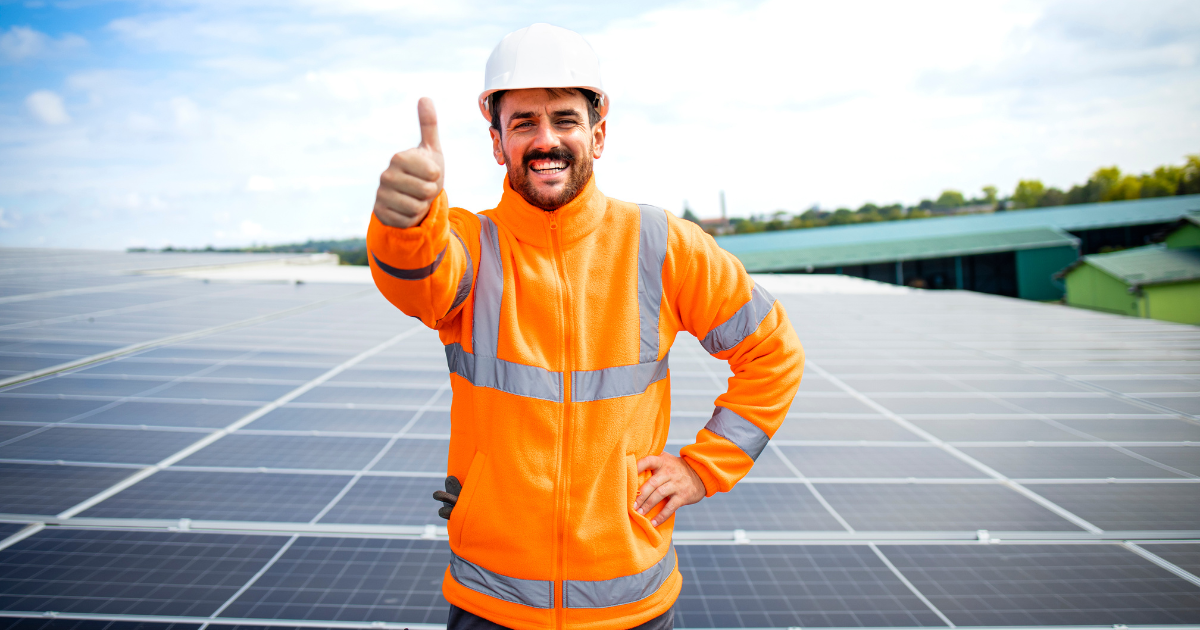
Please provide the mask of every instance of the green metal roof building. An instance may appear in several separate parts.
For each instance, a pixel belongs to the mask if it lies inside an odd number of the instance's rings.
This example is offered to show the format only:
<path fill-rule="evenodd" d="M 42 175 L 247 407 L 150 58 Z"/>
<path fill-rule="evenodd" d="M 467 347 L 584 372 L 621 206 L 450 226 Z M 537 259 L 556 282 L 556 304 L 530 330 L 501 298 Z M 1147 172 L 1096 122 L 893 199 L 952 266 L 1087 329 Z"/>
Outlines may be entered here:
<path fill-rule="evenodd" d="M 1116 252 L 1085 256 L 1056 275 L 1065 279 L 1067 303 L 1074 306 L 1141 317 L 1191 324 L 1200 324 L 1200 213 L 1181 219 L 1170 231 L 1163 243 Z"/>
<path fill-rule="evenodd" d="M 1200 195 L 1184 196 L 1039 209 L 772 232 L 718 237 L 717 242 L 740 259 L 748 271 L 786 273 L 838 273 L 898 284 L 916 284 L 935 289 L 957 288 L 1038 300 L 1054 300 L 1063 297 L 1063 284 L 1054 274 L 1080 257 L 1105 249 L 1144 246 L 1153 236 L 1200 207 Z"/>

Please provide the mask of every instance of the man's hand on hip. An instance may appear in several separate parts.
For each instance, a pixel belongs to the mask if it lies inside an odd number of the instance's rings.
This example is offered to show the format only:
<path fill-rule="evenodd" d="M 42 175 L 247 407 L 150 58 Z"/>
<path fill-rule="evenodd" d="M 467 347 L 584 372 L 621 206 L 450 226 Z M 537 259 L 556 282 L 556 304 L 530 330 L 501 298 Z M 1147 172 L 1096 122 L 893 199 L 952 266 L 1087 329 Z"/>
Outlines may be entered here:
<path fill-rule="evenodd" d="M 373 212 L 380 222 L 391 227 L 406 228 L 419 225 L 429 211 L 432 202 L 442 190 L 444 181 L 444 161 L 438 135 L 436 112 L 431 98 L 421 98 L 418 103 L 418 115 L 421 131 L 421 142 L 417 147 L 395 154 L 388 168 L 382 173 Z"/>
<path fill-rule="evenodd" d="M 640 514 L 648 514 L 656 505 L 665 500 L 666 504 L 650 523 L 656 527 L 667 520 L 679 507 L 696 503 L 706 496 L 706 489 L 698 474 L 682 459 L 665 451 L 662 455 L 646 457 L 637 462 L 638 473 L 648 470 L 654 471 L 650 479 L 639 489 L 633 508 Z"/>

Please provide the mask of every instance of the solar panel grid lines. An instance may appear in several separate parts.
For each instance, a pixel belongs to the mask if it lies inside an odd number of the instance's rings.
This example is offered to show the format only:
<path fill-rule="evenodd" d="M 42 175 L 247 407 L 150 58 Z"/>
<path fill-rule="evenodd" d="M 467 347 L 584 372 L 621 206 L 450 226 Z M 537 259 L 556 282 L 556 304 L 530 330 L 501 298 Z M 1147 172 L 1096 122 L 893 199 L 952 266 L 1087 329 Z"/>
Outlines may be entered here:
<path fill-rule="evenodd" d="M 846 391 L 902 426 L 906 428 L 988 475 L 1006 482 L 1010 487 L 1075 524 L 1089 531 L 1100 533 L 1100 529 L 1061 507 L 1056 505 L 1037 494 L 1010 480 L 1000 473 L 928 433 L 886 408 L 846 385 L 834 376 L 810 360 L 805 364 L 811 366 L 824 377 L 836 383 L 840 383 Z"/>
<path fill-rule="evenodd" d="M 140 304 L 48 318 L 24 321 L 0 325 L 0 331 L 37 327 L 85 320 L 92 321 L 97 318 L 161 309 L 206 300 L 245 293 L 247 289 L 240 287 L 235 289 L 218 293 L 214 295 L 188 295 L 171 299 L 153 302 L 146 304 Z"/>
<path fill-rule="evenodd" d="M 179 461 L 230 433 L 264 415 L 310 390 L 349 367 L 379 352 L 420 330 L 414 327 L 393 336 L 383 343 L 366 350 L 336 367 L 251 413 L 225 428 L 214 432 L 184 449 L 122 482 L 60 514 L 64 518 L 78 514 L 140 481 L 154 473 Z"/>
<path fill-rule="evenodd" d="M 873 568 L 858 581 L 836 582 L 848 593 L 866 587 L 865 596 L 846 599 L 860 616 L 856 622 L 828 599 L 806 599 L 804 588 L 830 582 L 816 574 L 797 581 L 770 581 L 782 573 L 743 570 L 720 576 L 724 596 L 707 601 L 680 600 L 688 627 L 716 625 L 705 613 L 720 612 L 732 627 L 760 619 L 766 603 L 780 625 L 798 625 L 796 602 L 843 625 L 945 625 L 920 596 L 958 623 L 913 570 L 893 558 L 896 546 L 979 546 L 977 528 L 1006 539 L 984 548 L 1064 541 L 1080 549 L 1128 541 L 1186 571 L 1186 556 L 1175 541 L 1196 536 L 1194 452 L 1186 445 L 1200 423 L 1156 408 L 1083 407 L 1112 398 L 1073 382 L 1090 376 L 1134 397 L 1159 391 L 1166 407 L 1194 398 L 1196 376 L 1186 336 L 1178 328 L 976 296 L 917 292 L 897 298 L 782 296 L 813 360 L 871 400 L 928 402 L 927 411 L 897 415 L 958 451 L 1024 456 L 996 465 L 1004 480 L 967 465 L 966 476 L 945 477 L 946 450 L 871 408 L 810 369 L 790 416 L 754 470 L 734 490 L 681 510 L 676 526 L 681 570 L 687 570 L 686 554 L 734 547 L 770 557 L 781 549 L 858 548 Z M 0 515 L 43 520 L 51 530 L 175 528 L 195 542 L 212 535 L 268 534 L 295 541 L 292 548 L 270 554 L 216 606 L 290 596 L 294 580 L 349 570 L 343 560 L 290 564 L 283 587 L 270 585 L 303 541 L 409 541 L 433 535 L 428 558 L 400 570 L 407 577 L 444 569 L 444 534 L 429 492 L 440 485 L 449 428 L 448 398 L 433 395 L 448 379 L 437 335 L 424 331 L 329 378 L 318 390 L 326 402 L 292 400 L 223 438 L 249 439 L 259 447 L 221 448 L 221 439 L 96 505 L 96 511 L 60 520 L 46 507 L 15 515 L 9 505 L 34 505 L 34 497 L 0 491 Z M 275 399 L 213 400 L 216 386 L 296 385 L 316 377 L 409 322 L 375 296 L 128 356 L 55 381 L 75 386 L 187 375 L 233 356 L 243 359 L 188 381 L 191 390 L 140 397 L 72 421 L 74 431 L 101 431 L 95 435 L 139 435 L 147 430 L 216 431 Z M 673 415 L 671 449 L 689 443 L 710 414 L 712 401 L 725 387 L 728 370 L 689 339 L 680 339 L 672 354 Z M 89 411 L 123 397 L 97 384 L 90 394 L 67 394 L 59 387 L 35 395 L 1 394 L 0 416 L 0 441 Z M 303 621 L 270 612 L 262 603 L 251 616 L 138 616 L 124 622 L 190 624 L 193 628 L 265 625 L 371 627 L 372 621 L 335 621 L 344 604 L 332 601 Z M 37 341 L 0 341 L 0 368 L 8 354 L 95 352 L 95 341 L 60 325 L 10 331 L 37 331 Z M 93 494 L 88 477 L 124 463 L 72 466 L 37 460 L 36 471 L 73 473 L 44 485 L 59 504 Z M 164 308 L 111 316 L 106 339 L 127 338 L 138 325 L 158 330 L 154 317 L 178 330 L 212 324 Z M 1091 534 L 1014 490 L 1007 482 L 1027 486 L 1106 531 Z M 343 588 L 339 602 L 373 600 L 384 627 L 400 627 L 397 608 L 369 589 Z M 1090 587 L 1103 572 L 1071 582 L 1054 582 L 1037 575 L 1027 589 L 1048 594 L 1072 584 Z M 115 299 L 111 309 L 189 295 L 184 282 L 176 292 Z M 110 291 L 71 305 L 80 313 L 101 311 Z M 24 318 L 69 317 L 71 310 L 32 309 Z M 992 413 L 970 413 L 944 402 L 994 405 Z M 1159 564 L 1117 545 L 1139 567 L 1161 570 Z M 392 446 L 371 454 L 377 463 L 365 471 L 361 456 L 386 441 Z M 1052 614 L 1030 605 L 1022 612 L 1058 624 Z M 1149 582 L 1164 593 L 1190 582 Z M 244 356 L 265 343 L 278 343 L 277 351 Z M 410 398 L 368 401 L 381 390 Z M 1016 464 L 1037 472 L 1033 478 L 1014 476 Z M 1139 583 L 1127 579 L 1116 592 L 1119 598 Z M 980 356 L 976 344 L 1008 357 Z M 1162 374 L 1172 385 L 1147 389 Z M 1107 348 L 1104 358 L 1088 350 L 1095 344 Z M 413 616 L 431 610 L 415 600 Z M 1029 366 L 1058 370 L 1066 380 Z M 874 314 L 891 316 L 885 328 Z"/>
<path fill-rule="evenodd" d="M 16 376 L 0 379 L 0 388 L 69 369 L 80 367 L 115 357 L 157 347 L 209 336 L 222 332 L 270 321 L 315 309 L 345 298 L 338 296 L 267 314 L 197 330 L 136 343 L 115 349 Z M 356 296 L 369 294 L 370 290 L 357 292 Z"/>

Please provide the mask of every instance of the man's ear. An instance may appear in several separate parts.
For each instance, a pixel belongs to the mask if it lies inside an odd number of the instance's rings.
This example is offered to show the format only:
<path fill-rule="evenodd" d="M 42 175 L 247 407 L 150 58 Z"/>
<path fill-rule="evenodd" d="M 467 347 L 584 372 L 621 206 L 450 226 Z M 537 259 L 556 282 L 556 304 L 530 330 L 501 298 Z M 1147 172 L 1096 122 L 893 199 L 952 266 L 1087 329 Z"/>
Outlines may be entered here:
<path fill-rule="evenodd" d="M 593 159 L 599 159 L 601 156 L 603 151 L 606 134 L 606 120 L 602 120 L 592 129 L 593 139 Z"/>
<path fill-rule="evenodd" d="M 492 140 L 494 157 L 498 165 L 505 165 L 505 161 L 501 143 L 501 133 L 493 127 L 489 127 L 489 132 Z"/>

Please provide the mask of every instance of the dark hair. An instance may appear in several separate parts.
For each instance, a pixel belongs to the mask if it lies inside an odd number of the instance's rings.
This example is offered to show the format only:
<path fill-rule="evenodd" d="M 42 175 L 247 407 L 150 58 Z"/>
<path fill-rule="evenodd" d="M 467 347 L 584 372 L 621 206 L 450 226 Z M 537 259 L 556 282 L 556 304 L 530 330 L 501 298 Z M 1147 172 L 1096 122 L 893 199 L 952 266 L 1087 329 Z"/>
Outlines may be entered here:
<path fill-rule="evenodd" d="M 594 127 L 600 120 L 600 115 L 597 108 L 599 97 L 594 91 L 583 88 L 545 88 L 554 97 L 559 97 L 571 94 L 579 94 L 583 95 L 587 104 L 589 126 Z M 489 95 L 489 110 L 491 114 L 491 126 L 498 131 L 502 130 L 500 119 L 500 102 L 507 90 L 500 90 Z"/>

